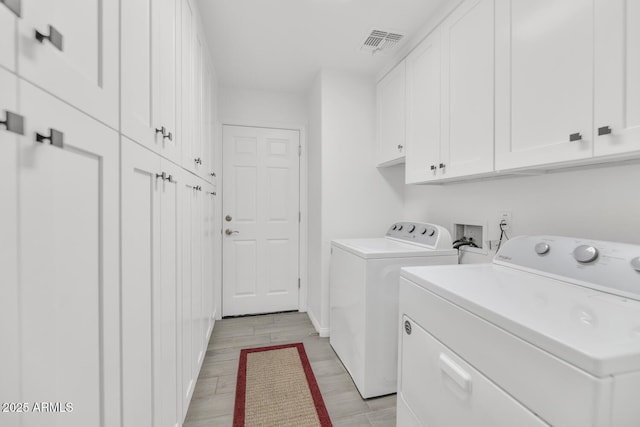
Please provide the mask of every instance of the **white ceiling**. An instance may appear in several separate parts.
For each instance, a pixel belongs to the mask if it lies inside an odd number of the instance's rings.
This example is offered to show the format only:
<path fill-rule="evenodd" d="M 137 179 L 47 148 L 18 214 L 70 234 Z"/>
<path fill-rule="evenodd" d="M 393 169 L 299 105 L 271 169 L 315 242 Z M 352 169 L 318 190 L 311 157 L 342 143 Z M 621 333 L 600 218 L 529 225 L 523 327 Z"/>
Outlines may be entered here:
<path fill-rule="evenodd" d="M 314 77 L 321 68 L 328 67 L 355 71 L 375 75 L 390 59 L 389 54 L 372 54 L 360 49 L 360 45 L 372 29 L 399 31 L 409 38 L 427 21 L 432 13 L 447 0 L 197 0 L 221 86 L 303 93 L 307 91 Z"/>

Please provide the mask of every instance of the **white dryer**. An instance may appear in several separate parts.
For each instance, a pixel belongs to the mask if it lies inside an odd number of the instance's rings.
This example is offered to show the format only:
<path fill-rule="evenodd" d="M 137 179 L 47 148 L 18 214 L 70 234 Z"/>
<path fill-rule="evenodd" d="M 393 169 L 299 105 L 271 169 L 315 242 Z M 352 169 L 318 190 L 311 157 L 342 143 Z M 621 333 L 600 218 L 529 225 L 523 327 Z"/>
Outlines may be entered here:
<path fill-rule="evenodd" d="M 490 264 L 424 268 L 410 267 L 402 270 L 400 282 L 400 337 L 397 418 L 398 426 L 470 426 L 481 427 L 544 426 L 565 427 L 636 427 L 640 425 L 640 280 L 640 246 L 553 236 L 527 236 L 512 239 L 504 244 Z"/>
<path fill-rule="evenodd" d="M 384 237 L 363 239 L 333 240 L 331 249 L 330 282 L 330 343 L 352 378 L 363 398 L 395 393 L 397 389 L 397 354 L 398 284 L 400 267 L 407 266 L 446 264 L 458 264 L 457 251 L 452 248 L 451 236 L 445 228 L 433 224 L 406 222 L 399 222 L 391 226 Z"/>

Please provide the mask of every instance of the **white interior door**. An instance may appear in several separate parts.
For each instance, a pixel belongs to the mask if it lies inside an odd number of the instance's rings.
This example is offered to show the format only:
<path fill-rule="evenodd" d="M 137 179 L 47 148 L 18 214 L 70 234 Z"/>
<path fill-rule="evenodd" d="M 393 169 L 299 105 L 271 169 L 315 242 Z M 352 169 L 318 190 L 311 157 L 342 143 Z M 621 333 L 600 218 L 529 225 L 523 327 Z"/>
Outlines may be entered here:
<path fill-rule="evenodd" d="M 299 132 L 292 130 L 269 129 L 248 127 L 223 126 L 223 316 L 272 312 L 298 309 L 299 227 Z"/>

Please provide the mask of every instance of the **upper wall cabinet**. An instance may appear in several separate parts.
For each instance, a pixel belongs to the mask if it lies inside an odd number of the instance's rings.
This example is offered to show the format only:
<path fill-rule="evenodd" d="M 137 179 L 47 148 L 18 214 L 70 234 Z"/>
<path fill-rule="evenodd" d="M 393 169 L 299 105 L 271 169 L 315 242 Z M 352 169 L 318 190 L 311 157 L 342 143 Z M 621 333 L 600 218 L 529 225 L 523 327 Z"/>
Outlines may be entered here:
<path fill-rule="evenodd" d="M 99 120 L 114 128 L 118 127 L 118 16 L 119 0 L 85 0 L 79 1 L 57 0 L 42 1 L 32 0 L 22 0 L 22 17 L 18 21 L 18 67 L 22 77 Z"/>
<path fill-rule="evenodd" d="M 436 165 L 440 157 L 441 125 L 441 56 L 440 29 L 433 31 L 406 59 L 406 138 L 407 145 L 406 164 L 406 183 L 416 183 L 435 178 Z"/>
<path fill-rule="evenodd" d="M 494 73 L 494 27 L 493 22 L 494 0 L 468 0 L 455 10 L 406 60 L 407 74 L 407 142 L 406 183 L 415 183 L 456 178 L 492 172 L 494 135 L 493 129 Z"/>
<path fill-rule="evenodd" d="M 176 128 L 175 106 L 176 102 L 176 51 L 175 47 L 176 33 L 176 0 L 152 0 L 148 1 L 128 1 L 122 3 L 122 19 L 121 23 L 122 45 L 122 91 L 122 132 L 131 139 L 175 161 L 179 161 L 179 149 Z"/>
<path fill-rule="evenodd" d="M 596 156 L 610 155 L 640 150 L 640 2 L 633 0 L 596 0 L 596 4 L 595 85 L 595 95 L 594 152 Z"/>
<path fill-rule="evenodd" d="M 0 4 L 0 65 L 12 71 L 15 71 L 15 49 L 16 27 L 16 14 L 3 4 Z"/>
<path fill-rule="evenodd" d="M 560 2 L 553 0 L 528 1 L 524 0 L 496 0 L 496 170 L 509 169 L 572 161 L 591 157 L 593 152 L 592 126 L 593 90 L 593 78 L 594 2 L 590 0 L 568 0 Z M 616 25 L 622 25 L 620 18 Z M 617 65 L 622 66 L 622 59 Z"/>
<path fill-rule="evenodd" d="M 401 62 L 378 83 L 376 89 L 376 111 L 378 158 L 378 166 L 387 166 L 403 162 L 405 157 L 405 89 L 406 85 L 405 72 L 405 62 Z"/>

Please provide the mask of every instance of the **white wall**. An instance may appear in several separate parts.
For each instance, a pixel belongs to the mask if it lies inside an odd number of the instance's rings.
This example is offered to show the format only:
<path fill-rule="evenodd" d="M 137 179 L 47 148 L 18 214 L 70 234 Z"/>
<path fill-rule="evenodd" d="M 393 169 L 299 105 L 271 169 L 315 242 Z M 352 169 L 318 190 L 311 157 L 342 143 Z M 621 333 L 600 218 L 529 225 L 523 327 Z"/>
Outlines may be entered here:
<path fill-rule="evenodd" d="M 310 172 L 314 171 L 314 185 L 309 187 L 309 193 L 314 195 L 320 189 L 319 203 L 310 204 L 310 209 L 320 208 L 320 228 L 315 222 L 309 224 L 314 230 L 320 229 L 320 241 L 313 241 L 314 247 L 309 248 L 309 259 L 310 271 L 319 272 L 319 277 L 311 277 L 309 297 L 310 316 L 322 335 L 327 335 L 329 324 L 329 272 L 331 239 L 341 238 L 381 236 L 390 224 L 401 217 L 403 204 L 403 171 L 398 168 L 377 169 L 375 155 L 375 87 L 373 79 L 365 76 L 334 70 L 325 69 L 314 85 L 310 94 L 311 128 L 316 121 L 320 120 L 320 133 L 314 138 L 319 138 L 320 146 L 314 141 L 317 150 L 310 153 Z M 319 97 L 320 113 L 315 110 Z M 320 161 L 316 157 L 318 153 L 322 154 Z"/>
<path fill-rule="evenodd" d="M 223 124 L 279 125 L 289 127 L 293 125 L 303 125 L 307 123 L 308 119 L 306 99 L 304 95 L 283 92 L 261 91 L 232 88 L 220 88 L 218 102 L 220 110 L 219 117 Z"/>
<path fill-rule="evenodd" d="M 496 239 L 499 234 L 498 224 L 499 210 L 512 211 L 513 225 L 510 236 L 528 234 L 551 234 L 640 244 L 640 197 L 637 189 L 640 178 L 640 165 L 636 164 L 549 173 L 541 176 L 511 177 L 487 181 L 431 186 L 406 186 L 404 217 L 438 223 L 450 229 L 456 219 L 489 223 L 489 238 Z M 493 253 L 484 256 L 468 253 L 461 258 L 463 263 L 490 261 Z"/>
<path fill-rule="evenodd" d="M 308 171 L 307 208 L 308 212 L 307 219 L 308 250 L 307 254 L 308 272 L 307 282 L 308 286 L 308 301 L 307 308 L 309 315 L 316 329 L 320 331 L 320 314 L 322 310 L 322 287 L 321 250 L 322 211 L 322 184 L 321 180 L 322 154 L 321 76 L 319 72 L 313 83 L 308 96 L 308 132 L 307 153 Z"/>

